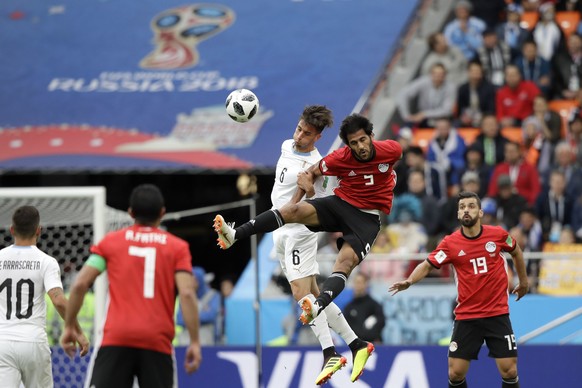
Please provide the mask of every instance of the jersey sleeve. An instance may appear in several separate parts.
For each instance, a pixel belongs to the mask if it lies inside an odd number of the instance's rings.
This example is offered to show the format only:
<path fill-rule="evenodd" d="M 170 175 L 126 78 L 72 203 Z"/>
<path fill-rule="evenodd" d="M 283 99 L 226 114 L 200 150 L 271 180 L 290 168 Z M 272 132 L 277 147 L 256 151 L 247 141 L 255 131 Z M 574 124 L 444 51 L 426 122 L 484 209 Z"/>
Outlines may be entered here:
<path fill-rule="evenodd" d="M 107 260 L 107 248 L 106 250 L 107 244 L 106 240 L 107 241 L 110 235 L 106 235 L 101 241 L 94 245 L 90 248 L 90 252 L 93 254 L 99 255 L 100 256 Z"/>
<path fill-rule="evenodd" d="M 387 152 L 389 156 L 389 157 L 392 161 L 392 163 L 394 163 L 402 159 L 403 153 L 402 147 L 401 144 L 396 141 L 392 140 L 382 140 L 384 141 L 380 141 L 385 144 Z"/>
<path fill-rule="evenodd" d="M 60 268 L 58 264 L 56 259 L 49 257 L 47 263 L 46 269 L 44 275 L 44 283 L 45 291 L 49 292 L 48 291 L 54 288 L 63 288 L 60 275 Z"/>
<path fill-rule="evenodd" d="M 499 228 L 500 235 L 500 239 L 502 242 L 500 245 L 502 250 L 509 253 L 513 252 L 515 249 L 517 244 L 515 240 L 508 232 L 501 228 Z"/>
<path fill-rule="evenodd" d="M 342 156 L 345 151 L 345 147 L 336 150 L 327 155 L 328 156 L 323 157 L 319 163 L 319 168 L 322 174 L 327 176 L 331 175 L 333 176 L 337 176 L 341 175 L 338 167 L 340 166 Z"/>
<path fill-rule="evenodd" d="M 442 266 L 450 263 L 451 259 L 449 255 L 448 239 L 446 238 L 441 241 L 437 248 L 430 253 L 427 259 L 430 264 L 437 269 L 440 269 Z"/>

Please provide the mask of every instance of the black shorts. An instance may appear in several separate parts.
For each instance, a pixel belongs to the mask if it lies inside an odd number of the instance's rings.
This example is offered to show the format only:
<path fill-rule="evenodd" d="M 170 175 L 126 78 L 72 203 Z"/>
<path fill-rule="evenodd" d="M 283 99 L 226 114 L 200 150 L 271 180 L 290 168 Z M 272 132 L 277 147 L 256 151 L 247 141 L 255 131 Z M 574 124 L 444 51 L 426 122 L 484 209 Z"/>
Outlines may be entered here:
<path fill-rule="evenodd" d="M 174 363 L 172 355 L 151 350 L 117 346 L 104 346 L 99 349 L 93 367 L 90 386 L 97 388 L 108 388 L 112 387 L 123 388 L 133 388 L 134 376 L 137 377 L 140 388 L 171 388 L 175 386 L 175 376 Z"/>
<path fill-rule="evenodd" d="M 489 357 L 496 358 L 504 358 L 517 357 L 517 347 L 514 334 L 508 314 L 498 316 L 485 318 L 464 320 L 455 320 L 448 355 L 450 358 L 459 358 L 469 360 L 477 360 L 481 345 L 485 342 L 489 350 Z"/>
<path fill-rule="evenodd" d="M 380 219 L 378 215 L 367 213 L 362 211 L 338 197 L 334 195 L 324 197 L 306 200 L 317 209 L 316 210 L 320 225 L 316 226 L 306 226 L 311 230 L 315 232 L 323 231 L 328 232 L 342 232 L 344 237 L 337 240 L 339 250 L 346 240 L 351 246 L 361 262 L 369 252 L 380 230 Z"/>

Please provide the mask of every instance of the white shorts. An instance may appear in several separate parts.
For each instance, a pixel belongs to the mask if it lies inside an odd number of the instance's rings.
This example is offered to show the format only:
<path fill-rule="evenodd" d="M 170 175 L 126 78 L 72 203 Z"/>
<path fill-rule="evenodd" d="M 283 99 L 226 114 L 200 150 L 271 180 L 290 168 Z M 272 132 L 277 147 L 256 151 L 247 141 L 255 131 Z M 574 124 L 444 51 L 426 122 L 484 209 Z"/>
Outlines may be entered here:
<path fill-rule="evenodd" d="M 45 387 L 49 388 L 53 387 L 53 381 L 51 359 L 51 352 L 48 343 L 37 342 L 25 342 L 0 340 L 0 387 L 11 387 L 18 388 L 22 382 L 26 388 Z"/>
<path fill-rule="evenodd" d="M 318 234 L 310 231 L 304 225 L 298 224 L 287 224 L 273 232 L 274 246 L 277 257 L 279 259 L 282 270 L 289 282 L 299 279 L 319 274 L 319 266 L 316 259 Z"/>

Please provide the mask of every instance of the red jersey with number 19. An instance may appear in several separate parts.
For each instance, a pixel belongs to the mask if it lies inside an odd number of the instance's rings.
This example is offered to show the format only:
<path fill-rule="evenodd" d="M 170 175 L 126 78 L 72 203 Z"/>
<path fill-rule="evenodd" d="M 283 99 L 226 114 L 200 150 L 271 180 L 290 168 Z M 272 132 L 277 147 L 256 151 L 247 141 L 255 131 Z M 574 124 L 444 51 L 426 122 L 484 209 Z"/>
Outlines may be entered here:
<path fill-rule="evenodd" d="M 455 315 L 457 320 L 491 317 L 509 313 L 507 263 L 501 251 L 512 252 L 516 246 L 514 239 L 503 229 L 497 226 L 483 225 L 481 232 L 478 236 L 471 238 L 464 235 L 461 229 L 445 237 L 435 250 L 430 254 L 427 260 L 437 268 L 451 263 L 455 270 L 455 278 L 458 294 Z"/>
<path fill-rule="evenodd" d="M 337 176 L 340 185 L 334 190 L 334 194 L 359 209 L 374 210 L 380 210 L 387 214 L 391 211 L 393 196 L 393 190 L 395 186 L 397 177 L 393 169 L 394 165 L 402 156 L 402 148 L 398 142 L 391 140 L 384 140 L 380 141 L 372 141 L 375 150 L 375 154 L 372 160 L 363 162 L 356 159 L 349 147 L 345 146 L 324 157 L 320 163 L 319 168 L 323 175 Z"/>
<path fill-rule="evenodd" d="M 108 234 L 96 245 L 91 248 L 91 252 L 103 257 L 106 261 L 109 284 L 109 303 L 105 322 L 102 346 L 121 346 L 146 349 L 171 354 L 174 334 L 174 312 L 176 296 L 175 273 L 180 270 L 192 273 L 191 257 L 188 244 L 183 240 L 163 230 L 156 228 L 136 225 Z"/>

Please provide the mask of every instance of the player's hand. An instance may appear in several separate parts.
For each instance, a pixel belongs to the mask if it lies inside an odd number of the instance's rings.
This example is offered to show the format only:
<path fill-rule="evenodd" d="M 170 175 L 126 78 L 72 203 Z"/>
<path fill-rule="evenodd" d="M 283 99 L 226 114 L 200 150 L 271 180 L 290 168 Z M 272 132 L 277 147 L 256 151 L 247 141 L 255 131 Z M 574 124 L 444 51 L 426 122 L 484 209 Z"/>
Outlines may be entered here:
<path fill-rule="evenodd" d="M 78 333 L 73 329 L 75 328 L 70 328 L 65 326 L 60 341 L 61 346 L 67 355 L 71 358 L 75 356 L 77 349 L 77 339 Z"/>
<path fill-rule="evenodd" d="M 518 301 L 525 295 L 528 293 L 529 287 L 528 283 L 520 283 L 513 289 L 512 294 L 518 295 L 517 296 L 515 300 Z"/>
<path fill-rule="evenodd" d="M 82 357 L 89 353 L 90 344 L 88 339 L 83 332 L 78 332 L 77 335 L 76 340 L 79 345 L 80 349 L 80 356 Z"/>
<path fill-rule="evenodd" d="M 184 367 L 186 372 L 190 374 L 198 370 L 200 366 L 202 359 L 201 349 L 199 343 L 191 343 L 186 350 L 185 361 Z"/>
<path fill-rule="evenodd" d="M 388 291 L 393 293 L 391 294 L 394 295 L 401 291 L 403 291 L 407 289 L 412 285 L 411 284 L 408 280 L 404 281 L 397 282 L 393 284 L 389 287 Z"/>

